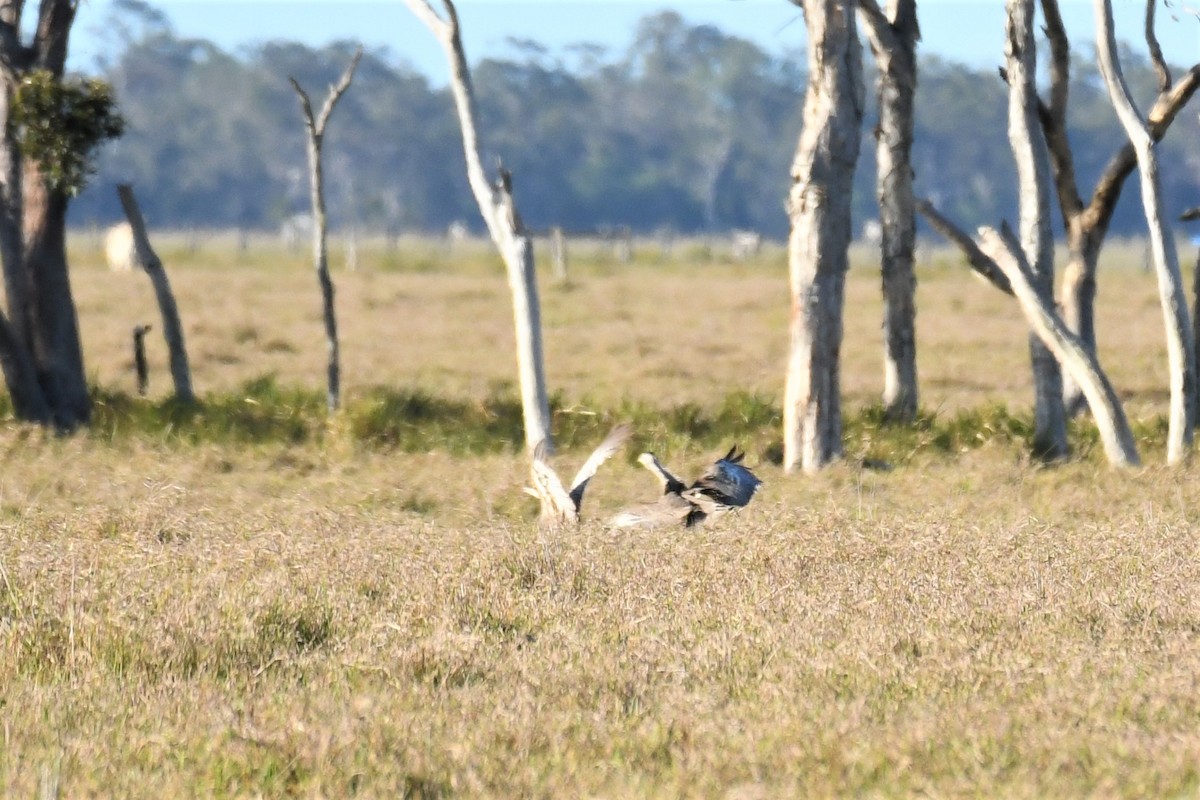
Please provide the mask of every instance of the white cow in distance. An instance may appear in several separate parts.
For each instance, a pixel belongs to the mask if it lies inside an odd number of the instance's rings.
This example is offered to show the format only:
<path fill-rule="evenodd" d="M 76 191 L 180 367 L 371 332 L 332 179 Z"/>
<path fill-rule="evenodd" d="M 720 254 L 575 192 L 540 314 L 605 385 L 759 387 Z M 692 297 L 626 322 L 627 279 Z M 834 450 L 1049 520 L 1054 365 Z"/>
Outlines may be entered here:
<path fill-rule="evenodd" d="M 107 266 L 111 272 L 130 272 L 138 265 L 137 256 L 132 229 L 128 222 L 122 222 L 110 227 L 107 231 L 105 237 L 105 255 Z"/>

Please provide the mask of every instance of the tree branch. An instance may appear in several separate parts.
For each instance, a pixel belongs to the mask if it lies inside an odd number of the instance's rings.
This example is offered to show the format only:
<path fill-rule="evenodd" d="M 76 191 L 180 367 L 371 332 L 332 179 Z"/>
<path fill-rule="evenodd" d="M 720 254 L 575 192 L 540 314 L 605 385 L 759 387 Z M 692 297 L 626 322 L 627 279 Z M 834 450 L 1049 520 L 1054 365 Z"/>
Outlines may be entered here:
<path fill-rule="evenodd" d="M 896 45 L 896 36 L 891 22 L 875 0 L 858 0 L 857 6 L 873 50 L 877 55 L 895 50 Z"/>
<path fill-rule="evenodd" d="M 1166 63 L 1154 30 L 1154 23 L 1157 0 L 1146 0 L 1145 23 L 1145 38 L 1147 43 L 1149 55 L 1158 81 L 1158 86 L 1160 93 L 1165 92 L 1171 87 L 1172 81 L 1169 68 Z"/>
<path fill-rule="evenodd" d="M 351 84 L 356 69 L 363 54 L 361 45 L 356 51 L 351 61 L 337 82 L 331 86 L 325 101 L 319 113 L 314 117 L 309 96 L 294 77 L 289 76 L 289 81 L 298 95 L 301 103 L 306 124 L 311 134 L 320 140 L 323 136 L 325 128 L 334 108 L 338 101 Z"/>
<path fill-rule="evenodd" d="M 1070 46 L 1057 0 L 1042 0 L 1043 15 L 1045 19 L 1045 32 L 1049 40 L 1051 54 L 1049 103 L 1039 102 L 1039 116 L 1051 158 L 1056 191 L 1065 225 L 1070 226 L 1073 220 L 1083 209 L 1083 201 L 1078 189 L 1072 150 L 1067 132 L 1066 116 L 1069 93 L 1070 71 Z"/>
<path fill-rule="evenodd" d="M 948 219 L 940 214 L 928 200 L 920 199 L 916 201 L 916 209 L 937 232 L 960 249 L 967 259 L 969 266 L 979 275 L 1007 295 L 1013 295 L 1013 289 L 1008 279 L 992 258 L 983 252 L 973 238 L 969 236 Z"/>
<path fill-rule="evenodd" d="M 327 122 L 336 104 L 349 87 L 352 81 L 355 72 L 363 54 L 363 48 L 359 45 L 351 61 L 336 84 L 332 86 L 324 104 L 317 118 L 317 133 L 322 135 Z"/>
<path fill-rule="evenodd" d="M 1137 166 L 1136 152 L 1132 143 L 1126 142 L 1110 159 L 1097 183 L 1092 195 L 1086 212 L 1091 218 L 1090 222 L 1092 226 L 1101 230 L 1106 229 L 1111 219 L 1124 182 Z M 1200 87 L 1200 64 L 1196 64 L 1167 91 L 1160 93 L 1150 111 L 1148 120 L 1150 137 L 1156 142 L 1161 140 L 1177 116 Z"/>

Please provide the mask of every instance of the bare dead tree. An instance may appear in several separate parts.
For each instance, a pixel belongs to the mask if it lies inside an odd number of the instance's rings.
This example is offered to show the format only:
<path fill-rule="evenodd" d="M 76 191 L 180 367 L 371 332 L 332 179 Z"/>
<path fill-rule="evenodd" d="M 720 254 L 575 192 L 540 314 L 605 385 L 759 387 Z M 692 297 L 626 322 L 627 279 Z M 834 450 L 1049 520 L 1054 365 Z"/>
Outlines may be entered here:
<path fill-rule="evenodd" d="M 1038 109 L 1049 147 L 1058 203 L 1064 223 L 1068 252 L 1059 292 L 1059 298 L 1067 324 L 1093 353 L 1097 349 L 1094 312 L 1097 262 L 1125 181 L 1138 164 L 1133 143 L 1127 142 L 1113 153 L 1086 201 L 1080 192 L 1066 123 L 1070 80 L 1070 48 L 1057 0 L 1041 0 L 1051 57 L 1049 68 L 1049 93 Z M 1194 65 L 1176 81 L 1172 81 L 1154 34 L 1155 0 L 1147 0 L 1145 33 L 1159 83 L 1159 94 L 1151 107 L 1146 121 L 1151 138 L 1156 142 L 1163 137 L 1181 110 L 1200 86 L 1200 64 Z M 1078 389 L 1067 380 L 1064 389 L 1069 414 L 1083 409 L 1083 399 Z"/>
<path fill-rule="evenodd" d="M 1029 266 L 1034 288 L 1049 305 L 1053 305 L 1053 240 L 1050 215 L 1050 183 L 1047 144 L 1037 121 L 1036 67 L 1037 57 L 1033 28 L 1035 0 L 1006 0 L 1006 73 L 1009 86 L 1008 135 L 1016 163 L 1019 191 L 1019 232 L 1022 250 Z M 1064 458 L 1069 452 L 1061 373 L 1058 363 L 1039 337 L 1031 336 L 1030 345 L 1035 393 L 1034 451 L 1039 457 L 1047 459 Z"/>
<path fill-rule="evenodd" d="M 122 184 L 117 187 L 118 195 L 133 234 L 137 262 L 151 280 L 163 322 L 163 334 L 168 347 L 170 368 L 176 400 L 190 404 L 195 401 L 183 330 L 176 301 L 163 265 L 150 243 L 141 211 L 130 185 Z"/>
<path fill-rule="evenodd" d="M 812 473 L 842 455 L 840 393 L 840 349 L 843 332 L 844 287 L 851 233 L 852 182 L 858 154 L 863 106 L 861 48 L 856 33 L 854 0 L 803 0 L 802 5 L 808 36 L 808 82 L 804 104 L 804 121 L 791 171 L 792 185 L 787 199 L 791 228 L 788 246 L 791 302 L 790 347 L 784 402 L 784 470 L 791 471 L 798 467 Z"/>
<path fill-rule="evenodd" d="M 886 418 L 902 421 L 914 419 L 918 408 L 915 320 L 915 214 L 911 154 L 914 126 L 914 98 L 917 82 L 916 42 L 920 39 L 915 0 L 887 0 L 886 13 L 875 0 L 858 0 L 858 8 L 877 64 L 877 90 L 880 118 L 876 131 L 877 195 L 880 207 L 882 261 L 881 266 L 884 308 L 884 409 Z"/>
<path fill-rule="evenodd" d="M 451 71 L 451 84 L 462 133 L 468 180 L 492 239 L 504 260 L 512 298 L 518 367 L 527 450 L 532 453 L 543 440 L 546 450 L 552 453 L 549 402 L 545 383 L 539 300 L 531 239 L 518 214 L 512 192 L 512 174 L 501 167 L 497 181 L 488 181 L 482 164 L 480 137 L 477 129 L 474 92 L 461 38 L 457 12 L 452 0 L 442 0 L 444 15 L 435 11 L 429 0 L 405 0 L 412 12 L 431 30 L 445 51 Z"/>
<path fill-rule="evenodd" d="M 1111 101 L 1136 155 L 1144 211 L 1149 230 L 1151 248 L 1165 324 L 1170 375 L 1170 398 L 1167 458 L 1169 464 L 1178 463 L 1186 457 L 1192 443 L 1196 412 L 1196 375 L 1195 346 L 1175 243 L 1162 216 L 1161 189 L 1153 137 L 1148 123 L 1137 110 L 1123 76 L 1117 55 L 1111 0 L 1094 0 L 1098 58 Z M 1160 85 L 1171 80 L 1158 52 Z M 1147 18 L 1147 31 L 1152 31 L 1152 10 Z"/>
<path fill-rule="evenodd" d="M 332 85 L 321 109 L 315 118 L 309 96 L 294 77 L 289 76 L 289 80 L 299 98 L 307 132 L 307 151 L 310 181 L 310 196 L 314 223 L 312 227 L 314 265 L 322 296 L 323 318 L 327 344 L 327 408 L 332 413 L 340 406 L 340 367 L 339 342 L 334 301 L 335 291 L 328 267 L 327 224 L 322 165 L 322 147 L 327 123 L 338 101 L 349 87 L 363 52 L 360 46 L 336 84 Z"/>

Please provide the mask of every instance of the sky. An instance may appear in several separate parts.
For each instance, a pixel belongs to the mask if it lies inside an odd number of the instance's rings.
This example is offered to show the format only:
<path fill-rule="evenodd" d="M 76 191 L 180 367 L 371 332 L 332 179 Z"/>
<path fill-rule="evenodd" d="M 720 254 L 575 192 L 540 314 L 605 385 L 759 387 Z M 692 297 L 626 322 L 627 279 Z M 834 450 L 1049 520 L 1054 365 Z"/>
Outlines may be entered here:
<path fill-rule="evenodd" d="M 805 44 L 804 22 L 796 5 L 782 0 L 458 0 L 458 8 L 468 60 L 516 55 L 510 38 L 531 39 L 547 47 L 551 55 L 570 59 L 570 44 L 597 43 L 619 53 L 630 43 L 638 19 L 662 10 L 675 9 L 691 24 L 713 24 L 727 33 L 753 41 L 769 53 L 781 55 Z M 445 58 L 430 32 L 417 21 L 402 0 L 150 0 L 151 5 L 167 14 L 176 36 L 208 39 L 231 53 L 255 43 L 282 39 L 317 46 L 336 40 L 360 41 L 369 48 L 387 47 L 396 58 L 409 62 L 438 85 L 446 83 Z M 920 0 L 921 52 L 978 67 L 997 65 L 1003 60 L 1003 0 Z M 1200 59 L 1200 0 L 1170 0 L 1170 8 L 1160 2 L 1157 30 L 1166 57 L 1171 63 L 1191 65 Z M 113 0 L 84 0 L 72 38 L 72 64 L 85 70 L 105 53 L 105 21 L 113 11 Z M 1073 46 L 1090 48 L 1095 36 L 1092 0 L 1059 0 Z M 1145 50 L 1141 34 L 1144 5 L 1140 0 L 1113 0 L 1117 37 Z"/>

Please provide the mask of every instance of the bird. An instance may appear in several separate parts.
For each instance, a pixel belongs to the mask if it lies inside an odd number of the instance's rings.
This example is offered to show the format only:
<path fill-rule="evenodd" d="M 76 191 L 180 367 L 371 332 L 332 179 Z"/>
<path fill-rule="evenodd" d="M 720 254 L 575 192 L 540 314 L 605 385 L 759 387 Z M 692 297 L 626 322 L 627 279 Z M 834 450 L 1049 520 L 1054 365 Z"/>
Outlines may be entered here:
<path fill-rule="evenodd" d="M 590 455 L 575 475 L 568 491 L 549 462 L 549 443 L 544 439 L 536 445 L 532 456 L 531 471 L 532 487 L 525 487 L 525 492 L 539 499 L 541 506 L 539 521 L 545 527 L 557 527 L 567 524 L 577 524 L 580 520 L 580 509 L 586 487 L 600 466 L 620 449 L 632 434 L 632 425 L 622 424 L 615 427 Z"/>
<path fill-rule="evenodd" d="M 612 518 L 611 524 L 620 528 L 639 527 L 651 528 L 666 525 L 681 525 L 688 528 L 694 527 L 710 519 L 716 519 L 749 503 L 762 481 L 741 463 L 745 455 L 735 444 L 724 457 L 718 459 L 689 487 L 661 463 L 652 452 L 640 454 L 638 461 L 658 478 L 663 493 L 656 501 L 631 507 L 622 511 Z"/>

